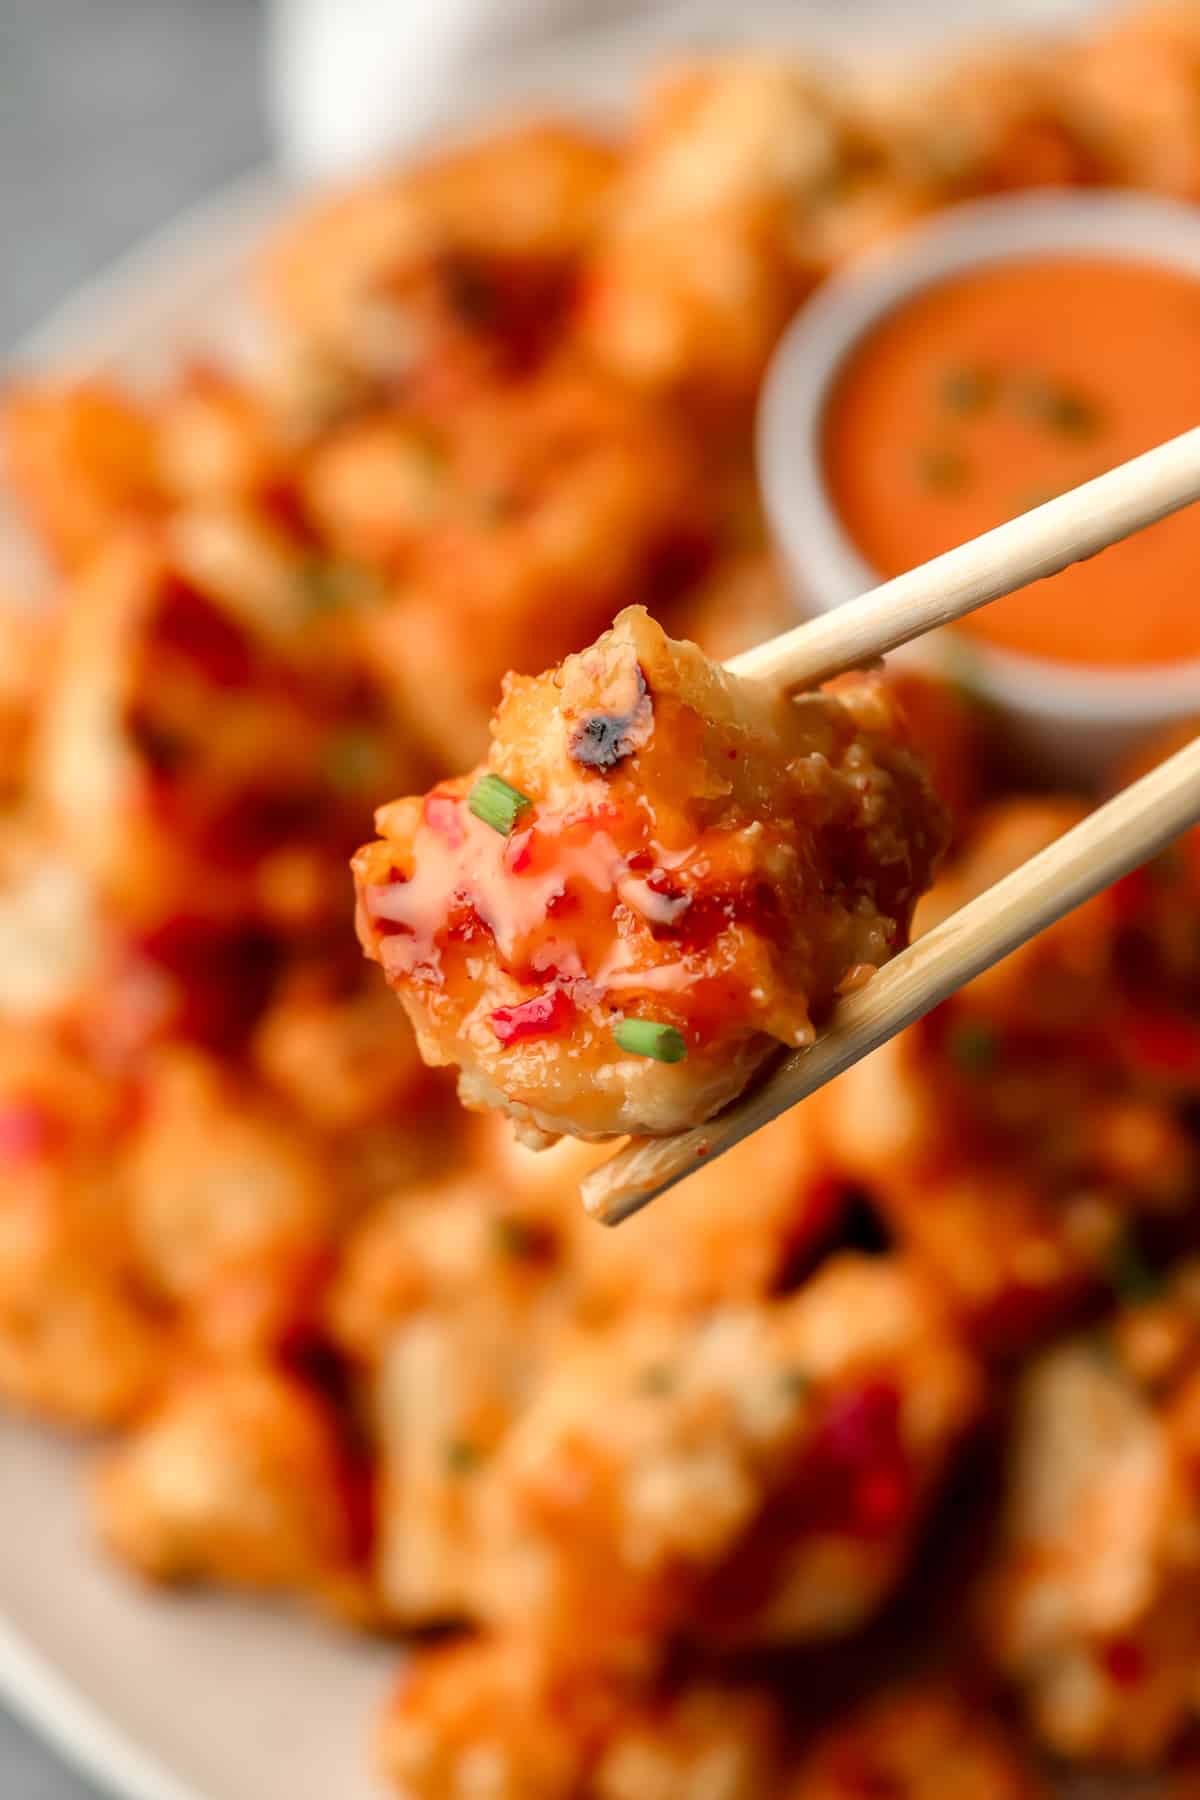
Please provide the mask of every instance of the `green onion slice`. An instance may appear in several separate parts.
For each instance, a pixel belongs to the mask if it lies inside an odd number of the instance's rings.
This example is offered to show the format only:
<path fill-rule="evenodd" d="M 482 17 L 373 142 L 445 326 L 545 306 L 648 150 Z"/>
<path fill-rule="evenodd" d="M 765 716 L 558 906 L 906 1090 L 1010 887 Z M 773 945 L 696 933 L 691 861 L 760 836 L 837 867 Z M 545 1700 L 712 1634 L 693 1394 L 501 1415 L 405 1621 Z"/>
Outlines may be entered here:
<path fill-rule="evenodd" d="M 959 1069 L 971 1074 L 982 1074 L 989 1070 L 997 1060 L 999 1046 L 995 1031 L 984 1021 L 967 1019 L 959 1022 L 949 1034 L 948 1047 L 950 1058 Z"/>
<path fill-rule="evenodd" d="M 675 1063 L 686 1058 L 686 1044 L 682 1035 L 675 1027 L 652 1021 L 624 1017 L 614 1026 L 614 1037 L 619 1046 L 630 1054 L 643 1056 L 667 1063 Z"/>
<path fill-rule="evenodd" d="M 467 804 L 471 813 L 503 836 L 509 836 L 522 812 L 533 803 L 528 797 L 496 775 L 489 773 L 478 780 L 470 791 Z"/>

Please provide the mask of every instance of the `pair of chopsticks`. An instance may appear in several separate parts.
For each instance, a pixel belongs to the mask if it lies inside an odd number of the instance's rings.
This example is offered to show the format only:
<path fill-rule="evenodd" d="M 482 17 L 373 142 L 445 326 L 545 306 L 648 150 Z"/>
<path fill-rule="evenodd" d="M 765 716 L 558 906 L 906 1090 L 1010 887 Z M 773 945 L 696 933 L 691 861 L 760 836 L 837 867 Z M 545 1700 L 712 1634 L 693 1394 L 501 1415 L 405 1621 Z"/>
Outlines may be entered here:
<path fill-rule="evenodd" d="M 631 1141 L 585 1177 L 581 1189 L 587 1210 L 605 1224 L 616 1224 L 847 1069 L 1023 943 L 1145 861 L 1200 819 L 1200 743 L 1199 737 L 984 893 L 976 897 L 885 965 L 866 987 L 839 1002 L 826 1029 L 812 1046 L 788 1055 L 763 1082 L 707 1124 L 672 1137 Z M 790 690 L 810 687 L 967 615 L 994 600 L 1092 555 L 1200 498 L 1200 428 L 1196 428 L 727 663 L 733 674 Z"/>

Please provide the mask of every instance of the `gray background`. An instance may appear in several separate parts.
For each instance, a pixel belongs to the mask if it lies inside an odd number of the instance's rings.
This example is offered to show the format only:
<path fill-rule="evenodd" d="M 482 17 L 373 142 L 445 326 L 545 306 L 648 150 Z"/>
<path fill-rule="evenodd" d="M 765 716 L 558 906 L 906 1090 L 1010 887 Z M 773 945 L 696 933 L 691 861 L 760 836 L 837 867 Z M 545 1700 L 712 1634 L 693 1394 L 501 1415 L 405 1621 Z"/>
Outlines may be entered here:
<path fill-rule="evenodd" d="M 259 95 L 259 12 L 254 0 L 0 0 L 0 356 L 62 297 L 189 203 L 262 160 L 266 150 Z M 0 1800 L 96 1800 L 95 1790 L 75 1778 L 0 1708 Z"/>

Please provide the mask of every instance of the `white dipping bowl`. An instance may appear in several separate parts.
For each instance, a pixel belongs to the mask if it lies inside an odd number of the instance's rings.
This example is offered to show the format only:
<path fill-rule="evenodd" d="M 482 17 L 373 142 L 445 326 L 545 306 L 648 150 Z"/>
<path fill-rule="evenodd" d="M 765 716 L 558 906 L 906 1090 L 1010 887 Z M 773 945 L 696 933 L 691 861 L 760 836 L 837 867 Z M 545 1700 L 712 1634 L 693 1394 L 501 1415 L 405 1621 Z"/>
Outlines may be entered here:
<path fill-rule="evenodd" d="M 1152 198 L 1100 192 L 992 199 L 952 209 L 863 258 L 824 285 L 800 312 L 779 345 L 766 380 L 758 418 L 758 466 L 771 533 L 800 606 L 809 613 L 832 608 L 876 585 L 881 578 L 864 559 L 841 522 L 826 484 L 823 452 L 824 420 L 830 393 L 847 357 L 883 317 L 921 290 L 967 270 L 1034 257 L 1084 255 L 1126 259 L 1200 274 L 1200 209 Z M 1116 760 L 1160 727 L 1200 711 L 1200 660 L 1115 671 L 1028 657 L 940 631 L 900 655 L 916 658 L 974 689 L 1002 712 L 1017 744 L 1044 775 L 1087 784 L 1102 780 Z"/>

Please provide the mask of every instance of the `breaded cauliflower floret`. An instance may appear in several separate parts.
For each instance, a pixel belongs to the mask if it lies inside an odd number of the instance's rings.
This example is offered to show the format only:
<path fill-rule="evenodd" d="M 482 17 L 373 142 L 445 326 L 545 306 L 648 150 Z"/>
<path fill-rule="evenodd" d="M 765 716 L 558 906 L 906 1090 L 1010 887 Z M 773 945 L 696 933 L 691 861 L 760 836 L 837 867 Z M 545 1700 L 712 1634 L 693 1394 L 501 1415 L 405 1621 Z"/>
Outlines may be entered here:
<path fill-rule="evenodd" d="M 728 1305 L 691 1320 L 635 1311 L 624 1323 L 565 1344 L 479 1482 L 477 1613 L 551 1644 L 559 1656 L 599 1666 L 652 1666 L 667 1634 L 682 1630 L 743 1639 L 801 1639 L 844 1630 L 867 1612 L 895 1578 L 926 1496 L 979 1402 L 976 1368 L 948 1335 L 929 1296 L 902 1267 L 848 1256 L 827 1267 L 794 1297 L 755 1305 Z"/>
<path fill-rule="evenodd" d="M 415 168 L 397 169 L 309 207 L 284 229 L 265 258 L 262 288 L 270 312 L 297 349 L 330 369 L 392 384 L 421 380 L 460 386 L 484 373 L 518 370 L 551 337 L 569 297 L 572 269 L 594 233 L 615 170 L 615 153 L 598 135 L 549 119 L 494 133 Z"/>
<path fill-rule="evenodd" d="M 778 334 L 834 248 L 844 251 L 908 216 L 908 198 L 888 177 L 879 141 L 867 133 L 834 84 L 777 55 L 747 52 L 681 66 L 652 87 L 635 127 L 630 156 L 589 270 L 584 292 L 582 328 L 589 349 L 621 376 L 651 387 L 674 388 L 727 402 L 749 400 Z"/>
<path fill-rule="evenodd" d="M 1200 1270 L 1185 1264 L 1162 1295 L 1125 1310 L 1105 1336 L 1057 1345 L 1030 1367 L 1017 1396 L 1003 1544 L 984 1590 L 983 1627 L 992 1656 L 1016 1687 L 1036 1736 L 1057 1755 L 1152 1766 L 1184 1731 L 1193 1712 L 1200 1641 L 1200 1507 L 1195 1478 L 1200 1440 Z"/>
<path fill-rule="evenodd" d="M 153 1393 L 163 1374 L 164 1334 L 137 1281 L 126 1207 L 112 1177 L 121 1138 L 126 1094 L 25 1025 L 0 1030 L 0 1393 L 9 1403 L 68 1424 L 96 1428 L 125 1422 Z"/>
<path fill-rule="evenodd" d="M 57 564 L 69 570 L 77 568 L 124 523 L 157 508 L 162 500 L 152 418 L 144 408 L 104 380 L 92 379 L 60 384 L 26 381 L 8 387 L 0 412 L 0 461 L 36 532 Z"/>
<path fill-rule="evenodd" d="M 415 728 L 445 766 L 458 767 L 482 753 L 497 690 L 507 671 L 531 673 L 591 640 L 625 602 L 642 602 L 655 609 L 676 598 L 705 567 L 712 552 L 711 489 L 695 437 L 666 411 L 580 367 L 554 368 L 520 385 L 485 390 L 463 405 L 438 409 L 430 418 L 351 425 L 315 459 L 307 484 L 318 516 L 328 516 L 334 542 L 384 568 L 398 590 L 389 602 L 364 616 L 364 636 L 376 678 L 392 696 L 407 727 Z"/>
<path fill-rule="evenodd" d="M 808 1751 L 786 1793 L 786 1800 L 866 1800 L 866 1796 L 887 1796 L 887 1800 L 1001 1800 L 1048 1800 L 1048 1792 L 1040 1776 L 1012 1744 L 1010 1734 L 980 1705 L 951 1686 L 930 1682 L 918 1687 L 888 1691 L 857 1709 L 847 1720 L 834 1726 Z"/>
<path fill-rule="evenodd" d="M 829 1084 L 805 1109 L 834 1169 L 864 1186 L 899 1239 L 927 1265 L 985 1349 L 1009 1352 L 1028 1347 L 1110 1280 L 1124 1237 L 1138 1221 L 1184 1217 L 1198 1171 L 1195 1143 L 1171 1104 L 1155 1091 L 1133 1088 L 1123 1067 L 1134 1033 L 1094 1028 L 1118 1002 L 1117 924 L 1123 901 L 1111 890 L 1088 902 L 964 988 L 922 1022 Z M 947 916 L 1066 831 L 1083 813 L 1075 800 L 1038 796 L 996 802 L 977 813 L 955 861 L 917 908 L 913 933 Z"/>
<path fill-rule="evenodd" d="M 594 1720 L 575 1706 L 570 1683 L 558 1679 L 537 1648 L 518 1640 L 486 1639 L 432 1649 L 418 1658 L 412 1672 L 404 1677 L 379 1727 L 378 1762 L 388 1781 L 409 1800 L 464 1800 L 480 1791 L 495 1800 L 574 1800 L 581 1790 L 582 1776 L 608 1721 L 613 1702 L 603 1693 Z"/>
<path fill-rule="evenodd" d="M 1087 108 L 1103 136 L 1119 181 L 1191 201 L 1200 196 L 1200 120 L 1195 95 L 1200 77 L 1200 15 L 1191 0 L 1166 0 L 1165 4 L 1138 5 L 1107 16 L 1073 49 L 1070 65 L 1081 108 Z"/>
<path fill-rule="evenodd" d="M 213 1351 L 226 1354 L 279 1343 L 306 1319 L 332 1247 L 338 1201 L 319 1146 L 297 1121 L 243 1092 L 213 1061 L 179 1050 L 162 1057 L 148 1075 L 143 1116 L 131 1143 L 124 1172 L 136 1264 L 148 1290 L 180 1313 L 189 1333 Z"/>
<path fill-rule="evenodd" d="M 460 1096 L 469 1107 L 500 1106 L 529 1137 L 669 1133 L 704 1120 L 736 1096 L 776 1049 L 809 1044 L 838 991 L 860 985 L 904 944 L 912 905 L 929 880 L 943 841 L 944 819 L 915 757 L 905 747 L 885 689 L 871 678 L 790 700 L 729 676 L 690 644 L 672 642 L 641 609 L 629 608 L 596 645 L 536 679 L 510 678 L 495 720 L 488 767 L 379 812 L 380 839 L 355 858 L 361 940 L 405 1003 L 427 1061 L 460 1064 Z"/>
<path fill-rule="evenodd" d="M 357 1611 L 364 1601 L 355 1561 L 362 1551 L 363 1498 L 331 1415 L 320 1399 L 300 1383 L 264 1366 L 247 1364 L 218 1370 L 198 1370 L 180 1379 L 140 1428 L 106 1456 L 97 1473 L 94 1497 L 97 1526 L 109 1550 L 151 1580 L 171 1583 L 218 1582 L 246 1587 L 305 1591 L 339 1610 Z"/>
<path fill-rule="evenodd" d="M 664 1693 L 644 1694 L 633 1684 L 575 1681 L 518 1638 L 468 1641 L 419 1655 L 414 1672 L 402 1681 L 382 1723 L 378 1743 L 382 1772 L 408 1800 L 466 1800 L 485 1793 L 489 1800 L 762 1800 L 775 1790 L 780 1771 L 779 1722 L 770 1699 L 752 1689 L 697 1682 Z"/>

